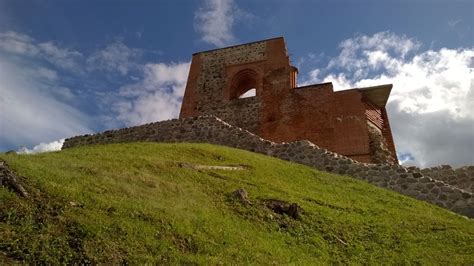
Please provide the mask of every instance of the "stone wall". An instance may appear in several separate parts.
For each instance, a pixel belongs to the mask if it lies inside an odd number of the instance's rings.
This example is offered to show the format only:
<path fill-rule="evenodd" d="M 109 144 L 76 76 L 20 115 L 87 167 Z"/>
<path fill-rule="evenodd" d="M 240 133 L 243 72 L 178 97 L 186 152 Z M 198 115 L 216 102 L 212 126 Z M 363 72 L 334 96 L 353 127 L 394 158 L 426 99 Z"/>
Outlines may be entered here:
<path fill-rule="evenodd" d="M 394 164 L 399 163 L 395 159 L 391 152 L 385 139 L 382 134 L 381 130 L 368 121 L 369 142 L 371 153 L 373 156 L 373 162 L 377 164 L 383 163 Z"/>
<path fill-rule="evenodd" d="M 207 52 L 200 53 L 201 69 L 201 73 L 197 81 L 197 86 L 199 97 L 202 102 L 219 104 L 219 102 L 222 98 L 223 90 L 222 84 L 226 84 L 227 80 L 226 65 L 236 65 L 265 60 L 265 50 L 266 44 L 263 42 L 257 42 L 225 49 L 219 49 Z"/>
<path fill-rule="evenodd" d="M 259 110 L 262 104 L 258 97 L 250 97 L 248 98 L 236 99 L 227 105 L 214 107 L 214 109 L 211 113 L 219 114 L 219 117 L 231 124 L 236 126 L 247 130 L 251 132 L 257 132 L 258 128 L 258 124 L 257 122 L 258 118 Z"/>
<path fill-rule="evenodd" d="M 109 131 L 92 135 L 77 136 L 65 140 L 63 149 L 73 147 L 85 145 L 142 141 L 210 143 L 248 150 L 313 167 L 320 170 L 351 176 L 363 180 L 380 187 L 387 188 L 417 199 L 432 203 L 469 217 L 474 217 L 474 197 L 472 193 L 438 180 L 432 178 L 415 168 L 406 168 L 399 165 L 377 164 L 369 164 L 359 163 L 351 159 L 320 148 L 308 141 L 297 141 L 289 143 L 277 143 L 266 140 L 254 134 L 240 128 L 231 125 L 214 116 L 203 116 L 194 118 L 176 119 L 148 124 L 140 126 Z M 471 174 L 472 168 L 466 168 L 466 174 Z"/>
<path fill-rule="evenodd" d="M 199 75 L 196 80 L 194 96 L 192 101 L 196 102 L 196 111 L 199 113 L 218 116 L 229 122 L 252 132 L 257 132 L 258 129 L 259 111 L 261 104 L 259 97 L 253 97 L 249 99 L 235 99 L 228 96 L 232 93 L 229 88 L 232 76 L 239 70 L 233 71 L 227 66 L 246 66 L 248 63 L 265 60 L 266 42 L 256 42 L 254 43 L 221 49 L 213 50 L 206 52 L 202 52 L 194 56 L 199 58 Z M 192 86 L 194 82 L 188 82 L 188 86 Z M 186 94 L 185 97 L 191 97 Z"/>
<path fill-rule="evenodd" d="M 422 169 L 414 168 L 418 171 L 421 171 L 423 174 L 431 177 L 434 179 L 439 180 L 451 185 L 462 189 L 471 193 L 474 193 L 474 166 L 467 166 L 455 169 L 448 165 L 443 165 L 435 167 Z"/>

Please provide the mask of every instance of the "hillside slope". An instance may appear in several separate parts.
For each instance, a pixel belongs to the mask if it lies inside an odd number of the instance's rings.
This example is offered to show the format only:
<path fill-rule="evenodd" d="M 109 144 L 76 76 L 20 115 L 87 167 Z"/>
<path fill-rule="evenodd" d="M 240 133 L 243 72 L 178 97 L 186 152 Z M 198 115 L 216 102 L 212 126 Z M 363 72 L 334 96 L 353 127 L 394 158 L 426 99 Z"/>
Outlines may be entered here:
<path fill-rule="evenodd" d="M 206 144 L 179 144 L 133 143 L 79 147 L 58 152 L 33 155 L 0 155 L 22 178 L 23 184 L 30 193 L 29 198 L 23 198 L 4 188 L 0 188 L 0 262 L 22 261 L 56 263 L 60 262 L 145 263 L 220 263 L 303 264 L 348 262 L 357 263 L 459 263 L 470 264 L 474 262 L 474 222 L 443 209 L 346 177 L 320 172 L 308 167 L 245 151 Z M 301 217 L 295 219 L 285 214 L 276 213 L 268 207 L 271 199 L 298 204 L 302 209 Z M 230 194 L 241 187 L 248 191 L 250 204 L 244 204 Z M 199 165 L 243 166 L 241 170 L 197 169 Z"/>

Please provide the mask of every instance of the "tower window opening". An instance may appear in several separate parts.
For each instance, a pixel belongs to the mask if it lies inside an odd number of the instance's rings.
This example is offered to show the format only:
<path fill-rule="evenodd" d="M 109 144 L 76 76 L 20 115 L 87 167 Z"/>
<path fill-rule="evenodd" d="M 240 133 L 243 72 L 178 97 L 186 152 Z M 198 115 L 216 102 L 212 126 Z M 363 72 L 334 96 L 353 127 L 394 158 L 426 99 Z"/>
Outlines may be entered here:
<path fill-rule="evenodd" d="M 239 72 L 233 76 L 230 86 L 229 95 L 230 100 L 254 97 L 258 96 L 259 92 L 256 91 L 260 88 L 257 81 L 258 79 L 257 73 L 253 70 L 249 69 L 244 69 Z"/>
<path fill-rule="evenodd" d="M 248 90 L 242 94 L 238 97 L 240 99 L 254 97 L 256 96 L 256 88 L 252 88 Z"/>

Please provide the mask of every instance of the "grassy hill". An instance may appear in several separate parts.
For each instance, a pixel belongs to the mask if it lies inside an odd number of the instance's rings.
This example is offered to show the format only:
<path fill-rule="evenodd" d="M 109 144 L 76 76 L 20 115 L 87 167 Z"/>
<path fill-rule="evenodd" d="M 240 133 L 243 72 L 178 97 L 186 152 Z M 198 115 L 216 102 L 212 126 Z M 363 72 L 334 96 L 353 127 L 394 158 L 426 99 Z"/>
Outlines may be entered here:
<path fill-rule="evenodd" d="M 58 152 L 33 155 L 0 154 L 18 174 L 28 178 L 21 180 L 30 194 L 30 198 L 23 198 L 4 188 L 0 188 L 0 264 L 18 261 L 56 263 L 78 262 L 115 263 L 140 263 L 257 264 L 376 263 L 472 264 L 474 260 L 474 222 L 440 208 L 346 177 L 320 172 L 308 167 L 245 151 L 206 144 L 177 144 L 134 143 L 81 147 Z M 270 198 L 298 204 L 303 210 L 299 219 L 276 213 L 267 207 Z M 183 165 L 245 165 L 243 170 L 194 169 Z M 231 196 L 231 192 L 239 188 L 247 190 L 251 204 L 244 204 Z"/>

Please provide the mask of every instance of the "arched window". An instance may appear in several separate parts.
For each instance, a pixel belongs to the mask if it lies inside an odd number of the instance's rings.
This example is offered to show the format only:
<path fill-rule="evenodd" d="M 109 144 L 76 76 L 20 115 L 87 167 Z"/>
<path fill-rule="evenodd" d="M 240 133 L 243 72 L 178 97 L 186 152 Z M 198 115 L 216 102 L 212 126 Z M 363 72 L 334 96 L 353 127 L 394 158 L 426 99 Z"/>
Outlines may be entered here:
<path fill-rule="evenodd" d="M 231 82 L 229 98 L 232 100 L 241 98 L 245 98 L 257 96 L 258 85 L 257 82 L 257 73 L 250 69 L 246 69 L 241 71 L 234 75 Z"/>

